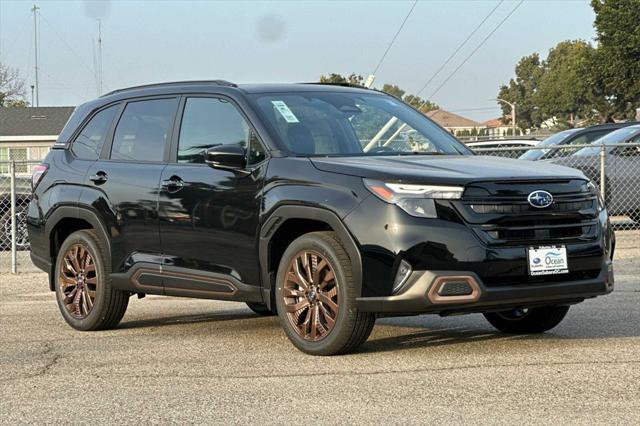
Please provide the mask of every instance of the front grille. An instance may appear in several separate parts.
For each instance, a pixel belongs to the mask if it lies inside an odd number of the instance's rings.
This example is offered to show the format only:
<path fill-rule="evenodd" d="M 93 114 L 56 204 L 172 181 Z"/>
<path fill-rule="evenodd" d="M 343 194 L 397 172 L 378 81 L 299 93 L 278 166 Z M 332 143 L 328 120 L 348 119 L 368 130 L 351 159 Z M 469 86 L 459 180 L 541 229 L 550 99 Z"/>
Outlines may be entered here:
<path fill-rule="evenodd" d="M 479 184 L 466 194 L 456 206 L 465 221 L 483 241 L 491 245 L 519 245 L 592 240 L 598 236 L 598 203 L 596 195 L 588 191 L 584 185 L 574 181 L 568 181 L 546 186 L 542 183 L 524 183 L 520 184 L 496 183 L 487 183 L 484 187 Z M 547 189 L 554 197 L 553 205 L 542 209 L 531 206 L 526 199 L 533 189 Z"/>

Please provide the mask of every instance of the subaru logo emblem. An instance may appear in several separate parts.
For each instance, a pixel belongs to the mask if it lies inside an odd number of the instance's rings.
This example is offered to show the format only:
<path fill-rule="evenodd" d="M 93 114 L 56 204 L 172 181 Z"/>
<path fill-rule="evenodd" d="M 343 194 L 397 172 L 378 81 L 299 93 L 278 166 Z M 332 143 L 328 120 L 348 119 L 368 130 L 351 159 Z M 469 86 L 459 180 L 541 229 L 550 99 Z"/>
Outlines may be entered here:
<path fill-rule="evenodd" d="M 530 193 L 528 197 L 528 201 L 530 205 L 536 208 L 545 208 L 550 206 L 553 202 L 553 196 L 549 192 L 542 190 L 537 190 L 531 193 Z"/>

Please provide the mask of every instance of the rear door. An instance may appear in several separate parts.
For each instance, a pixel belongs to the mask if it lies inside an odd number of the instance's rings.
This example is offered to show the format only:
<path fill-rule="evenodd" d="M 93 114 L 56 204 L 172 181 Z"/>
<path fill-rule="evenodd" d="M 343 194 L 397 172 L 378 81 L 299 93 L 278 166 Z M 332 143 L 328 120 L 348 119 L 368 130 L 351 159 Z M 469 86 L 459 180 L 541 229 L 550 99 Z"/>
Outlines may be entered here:
<path fill-rule="evenodd" d="M 166 257 L 166 273 L 173 269 L 177 275 L 197 272 L 197 278 L 173 280 L 175 293 L 184 295 L 184 290 L 196 290 L 201 296 L 216 289 L 214 277 L 225 279 L 232 278 L 243 283 L 259 286 L 259 266 L 257 256 L 258 215 L 260 207 L 260 196 L 267 163 L 266 152 L 245 115 L 230 99 L 211 96 L 190 96 L 183 99 L 180 117 L 176 126 L 172 161 L 162 172 L 159 213 L 163 252 Z M 207 148 L 219 145 L 238 145 L 246 149 L 247 168 L 244 172 L 216 169 L 204 163 Z M 165 275 L 165 292 L 171 294 L 172 290 Z"/>
<path fill-rule="evenodd" d="M 159 184 L 162 171 L 166 165 L 174 119 L 179 101 L 177 97 L 131 100 L 124 104 L 110 143 L 105 145 L 99 159 L 89 167 L 86 185 L 91 190 L 85 190 L 82 197 L 93 206 L 103 217 L 111 235 L 112 269 L 114 273 L 125 272 L 137 263 L 160 264 L 159 255 L 161 250 L 157 209 Z"/>

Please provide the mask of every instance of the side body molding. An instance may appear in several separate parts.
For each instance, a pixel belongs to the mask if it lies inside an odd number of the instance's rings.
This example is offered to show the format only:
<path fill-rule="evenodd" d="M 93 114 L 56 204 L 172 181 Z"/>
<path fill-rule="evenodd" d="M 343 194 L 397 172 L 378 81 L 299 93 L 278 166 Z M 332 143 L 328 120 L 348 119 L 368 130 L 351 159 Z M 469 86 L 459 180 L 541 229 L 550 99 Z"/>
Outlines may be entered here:
<path fill-rule="evenodd" d="M 275 280 L 275 275 L 269 274 L 269 254 L 271 238 L 287 219 L 309 219 L 327 223 L 336 233 L 340 239 L 352 263 L 353 278 L 356 286 L 356 294 L 361 295 L 362 283 L 362 263 L 359 249 L 357 243 L 339 217 L 329 210 L 316 207 L 288 205 L 284 205 L 277 208 L 264 222 L 260 230 L 259 251 L 259 259 L 261 268 L 263 299 L 267 305 L 271 306 L 272 284 Z"/>

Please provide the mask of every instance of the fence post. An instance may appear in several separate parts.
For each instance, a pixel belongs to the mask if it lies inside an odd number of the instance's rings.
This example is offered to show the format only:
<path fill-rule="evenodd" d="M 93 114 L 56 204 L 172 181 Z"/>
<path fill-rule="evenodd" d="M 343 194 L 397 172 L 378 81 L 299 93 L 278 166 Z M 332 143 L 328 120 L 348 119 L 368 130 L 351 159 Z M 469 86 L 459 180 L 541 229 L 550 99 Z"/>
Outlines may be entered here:
<path fill-rule="evenodd" d="M 15 170 L 15 160 L 10 161 L 10 204 L 11 226 L 11 271 L 13 274 L 17 274 L 17 253 L 16 240 L 17 236 L 16 211 L 16 193 Z"/>
<path fill-rule="evenodd" d="M 604 200 L 606 195 L 605 186 L 606 182 L 605 181 L 605 166 L 606 148 L 604 144 L 603 144 L 601 145 L 600 146 L 600 155 L 599 153 L 600 161 L 600 190 L 603 201 Z"/>

